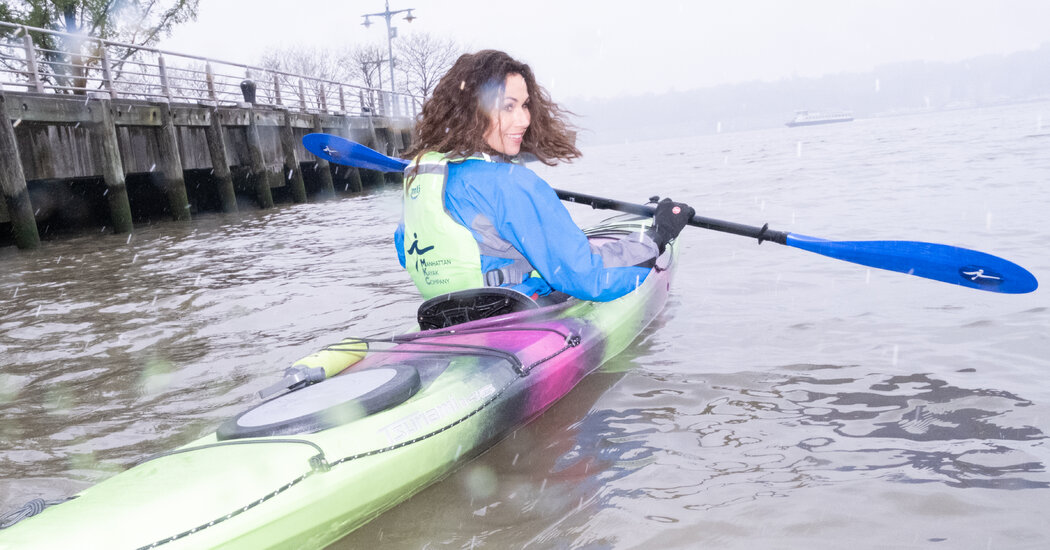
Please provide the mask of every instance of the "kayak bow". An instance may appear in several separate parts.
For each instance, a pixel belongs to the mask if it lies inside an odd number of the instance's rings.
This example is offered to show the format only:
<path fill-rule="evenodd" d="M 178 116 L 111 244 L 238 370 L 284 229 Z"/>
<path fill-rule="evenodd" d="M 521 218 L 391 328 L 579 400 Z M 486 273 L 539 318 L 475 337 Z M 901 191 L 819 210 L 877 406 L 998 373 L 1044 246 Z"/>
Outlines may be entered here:
<path fill-rule="evenodd" d="M 566 301 L 475 321 L 378 340 L 348 339 L 326 350 L 331 354 L 345 353 L 352 365 L 319 383 L 284 392 L 224 423 L 217 432 L 141 463 L 86 490 L 70 500 L 0 532 L 0 548 L 319 548 L 331 543 L 443 477 L 547 409 L 589 373 L 630 344 L 664 306 L 676 263 L 677 247 L 671 243 L 660 264 L 632 293 L 609 302 Z M 640 230 L 645 219 L 608 224 L 588 231 L 592 239 L 614 239 Z M 370 348 L 362 360 L 361 342 L 367 340 Z"/>

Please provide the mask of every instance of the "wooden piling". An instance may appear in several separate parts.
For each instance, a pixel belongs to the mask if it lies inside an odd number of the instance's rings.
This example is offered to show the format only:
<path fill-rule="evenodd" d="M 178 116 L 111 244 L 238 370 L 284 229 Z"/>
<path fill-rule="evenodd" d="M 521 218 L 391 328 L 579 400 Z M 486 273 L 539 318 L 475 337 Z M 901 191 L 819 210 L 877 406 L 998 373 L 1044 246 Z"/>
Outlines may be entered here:
<path fill-rule="evenodd" d="M 256 120 L 254 109 L 250 109 L 249 114 L 249 122 L 246 132 L 246 143 L 249 154 L 249 178 L 256 191 L 257 202 L 261 208 L 271 208 L 275 205 L 269 183 L 268 173 L 262 151 L 261 141 Z"/>
<path fill-rule="evenodd" d="M 406 140 L 403 132 L 400 128 L 390 125 L 385 131 L 390 135 L 392 144 L 392 155 L 399 156 L 409 148 L 410 141 Z M 400 185 L 403 184 L 403 173 L 399 172 L 389 172 L 384 175 L 386 183 L 396 184 Z M 405 105 L 407 113 L 407 102 Z"/>
<path fill-rule="evenodd" d="M 406 149 L 402 139 L 401 132 L 396 128 L 388 126 L 386 130 L 391 150 L 390 154 L 396 156 Z"/>
<path fill-rule="evenodd" d="M 364 144 L 367 146 L 386 155 L 390 155 L 389 143 L 382 128 L 376 128 L 373 119 L 369 117 L 369 125 L 371 141 Z M 360 170 L 360 174 L 363 186 L 365 185 L 375 187 L 381 186 L 385 181 L 384 173 L 371 170 Z"/>
<path fill-rule="evenodd" d="M 280 129 L 280 140 L 285 160 L 284 177 L 288 185 L 290 185 L 292 198 L 295 203 L 303 203 L 307 202 L 305 186 L 296 152 L 296 144 L 291 125 L 291 114 L 285 110 L 283 118 L 283 124 Z"/>
<path fill-rule="evenodd" d="M 386 155 L 390 155 L 391 153 L 388 149 L 388 142 L 380 128 L 376 128 L 373 120 L 369 117 L 369 137 L 365 144 L 367 146 Z"/>
<path fill-rule="evenodd" d="M 217 107 L 211 107 L 209 114 L 209 126 L 204 129 L 212 166 L 212 174 L 219 191 L 221 205 L 223 212 L 234 212 L 238 211 L 235 192 L 231 174 L 225 142 L 225 133 L 221 121 L 221 116 Z"/>
<path fill-rule="evenodd" d="M 362 171 L 355 167 L 344 166 L 339 168 L 346 171 L 348 182 L 348 190 L 357 193 L 361 192 L 363 189 Z M 350 119 L 344 119 L 344 126 L 336 133 L 351 140 L 353 134 Z"/>
<path fill-rule="evenodd" d="M 41 243 L 22 167 L 12 122 L 7 115 L 5 95 L 0 91 L 0 153 L 0 191 L 3 195 L 10 222 L 15 243 L 18 248 L 25 249 L 37 248 Z"/>
<path fill-rule="evenodd" d="M 330 164 L 327 160 L 317 157 L 315 168 L 321 181 L 321 189 L 320 194 L 325 198 L 330 198 L 335 196 L 334 184 L 331 171 Z M 313 133 L 323 133 L 320 114 L 313 114 Z M 360 180 L 358 175 L 357 185 L 360 186 Z M 340 92 L 342 95 L 342 87 L 340 87 Z"/>
<path fill-rule="evenodd" d="M 110 214 L 111 223 L 115 233 L 128 233 L 133 231 L 133 220 L 126 185 L 124 168 L 119 148 L 119 143 L 113 114 L 111 101 L 107 99 L 99 99 L 95 107 L 99 111 L 94 130 L 97 138 L 102 146 L 100 151 L 103 176 L 106 187 L 105 192 Z"/>
<path fill-rule="evenodd" d="M 344 168 L 348 170 L 347 175 L 349 190 L 357 193 L 363 191 L 363 185 L 362 170 L 355 167 L 349 167 L 350 166 Z"/>
<path fill-rule="evenodd" d="M 365 169 L 360 169 L 359 171 L 362 187 L 368 186 L 369 187 L 377 187 L 382 186 L 385 182 L 385 177 L 382 172 Z"/>
<path fill-rule="evenodd" d="M 161 173 L 163 189 L 167 195 L 173 219 L 177 221 L 185 221 L 191 219 L 190 207 L 186 189 L 181 157 L 179 152 L 177 132 L 169 103 L 155 103 L 161 115 L 161 125 L 157 133 L 158 150 L 159 156 L 156 163 Z"/>

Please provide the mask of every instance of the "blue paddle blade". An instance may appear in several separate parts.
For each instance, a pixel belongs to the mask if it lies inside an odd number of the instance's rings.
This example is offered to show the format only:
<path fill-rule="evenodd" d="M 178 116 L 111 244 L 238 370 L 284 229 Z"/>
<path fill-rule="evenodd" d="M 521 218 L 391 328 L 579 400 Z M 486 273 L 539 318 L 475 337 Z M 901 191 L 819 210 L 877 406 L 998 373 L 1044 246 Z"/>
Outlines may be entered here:
<path fill-rule="evenodd" d="M 320 133 L 312 133 L 303 137 L 302 141 L 305 148 L 312 153 L 334 164 L 350 166 L 383 172 L 403 172 L 409 162 L 403 159 L 389 157 L 358 143 L 335 135 Z"/>
<path fill-rule="evenodd" d="M 1034 275 L 1022 267 L 1007 260 L 982 252 L 947 245 L 912 241 L 830 241 L 818 238 L 788 233 L 786 245 L 838 259 L 872 267 L 908 274 L 990 292 L 1016 294 L 1032 292 L 1039 286 Z"/>

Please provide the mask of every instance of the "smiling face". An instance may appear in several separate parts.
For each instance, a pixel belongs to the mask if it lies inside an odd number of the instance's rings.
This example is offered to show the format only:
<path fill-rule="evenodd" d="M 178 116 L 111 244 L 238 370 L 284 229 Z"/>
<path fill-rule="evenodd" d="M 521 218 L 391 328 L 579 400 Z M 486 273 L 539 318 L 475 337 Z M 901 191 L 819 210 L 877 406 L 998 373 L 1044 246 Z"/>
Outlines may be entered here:
<path fill-rule="evenodd" d="M 488 145 L 497 152 L 510 156 L 515 156 L 520 152 L 523 139 L 531 121 L 531 116 L 529 110 L 529 94 L 525 79 L 521 74 L 512 73 L 507 75 L 502 96 L 497 98 L 497 102 L 489 112 L 489 122 L 488 127 L 483 137 Z"/>

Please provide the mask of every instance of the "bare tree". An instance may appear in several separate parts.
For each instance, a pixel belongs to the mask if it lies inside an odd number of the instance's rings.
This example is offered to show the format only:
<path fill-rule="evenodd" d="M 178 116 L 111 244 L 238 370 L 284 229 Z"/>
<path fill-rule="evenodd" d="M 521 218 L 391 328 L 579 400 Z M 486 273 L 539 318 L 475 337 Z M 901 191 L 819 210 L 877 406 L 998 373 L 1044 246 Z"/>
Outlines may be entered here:
<path fill-rule="evenodd" d="M 300 88 L 301 79 L 297 76 L 305 76 L 338 82 L 348 82 L 352 74 L 341 61 L 341 56 L 326 48 L 294 47 L 268 51 L 263 57 L 260 63 L 264 68 L 288 74 L 277 74 L 276 77 L 283 89 L 291 90 L 293 95 L 301 101 L 313 101 L 320 105 L 323 96 L 327 93 L 322 84 L 316 81 L 306 81 L 302 86 L 305 97 L 301 95 Z M 261 88 L 268 89 L 267 85 Z"/>
<path fill-rule="evenodd" d="M 383 73 L 388 62 L 386 51 L 378 45 L 363 45 L 345 50 L 341 58 L 343 63 L 351 73 L 352 82 L 369 89 L 361 93 L 362 108 L 374 113 L 378 111 L 379 99 L 374 90 L 383 90 Z"/>
<path fill-rule="evenodd" d="M 357 85 L 367 89 L 359 91 L 359 100 L 363 111 L 374 113 L 382 112 L 384 103 L 380 93 L 389 89 L 387 49 L 377 44 L 365 44 L 337 50 L 295 47 L 268 51 L 259 64 L 269 70 Z M 421 106 L 423 99 L 431 94 L 439 79 L 450 67 L 463 50 L 453 39 L 435 37 L 427 33 L 416 33 L 398 39 L 394 62 L 397 78 L 397 92 L 411 95 L 417 106 Z M 299 85 L 298 78 L 286 75 L 278 75 L 282 88 L 292 90 L 292 94 L 298 96 Z M 307 95 L 319 99 L 323 91 L 316 86 L 307 91 Z M 261 91 L 269 88 L 261 85 Z"/>
<path fill-rule="evenodd" d="M 396 42 L 396 58 L 395 66 L 401 74 L 400 91 L 411 94 L 418 105 L 432 93 L 439 80 L 449 69 L 455 61 L 464 51 L 463 47 L 451 38 L 437 36 L 424 32 L 408 34 Z"/>

